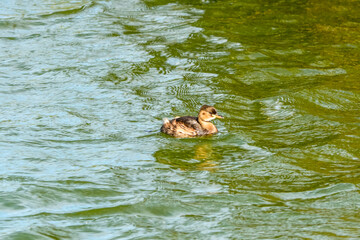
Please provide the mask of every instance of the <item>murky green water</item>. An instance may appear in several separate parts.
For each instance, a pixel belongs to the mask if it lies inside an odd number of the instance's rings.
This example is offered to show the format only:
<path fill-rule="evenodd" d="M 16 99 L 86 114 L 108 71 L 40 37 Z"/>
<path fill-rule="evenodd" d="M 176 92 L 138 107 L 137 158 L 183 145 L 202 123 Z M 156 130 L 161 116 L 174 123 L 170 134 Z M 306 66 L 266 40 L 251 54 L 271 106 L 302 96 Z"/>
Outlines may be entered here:
<path fill-rule="evenodd" d="M 349 0 L 269 1 L 155 1 L 25 0 L 0 2 L 0 235 L 2 239 L 358 239 L 360 235 L 360 84 L 359 80 L 360 36 L 359 1 Z M 159 133 L 162 118 L 180 115 L 195 115 L 202 104 L 214 105 L 226 119 L 214 121 L 221 132 L 216 136 L 193 139 L 175 139 Z"/>

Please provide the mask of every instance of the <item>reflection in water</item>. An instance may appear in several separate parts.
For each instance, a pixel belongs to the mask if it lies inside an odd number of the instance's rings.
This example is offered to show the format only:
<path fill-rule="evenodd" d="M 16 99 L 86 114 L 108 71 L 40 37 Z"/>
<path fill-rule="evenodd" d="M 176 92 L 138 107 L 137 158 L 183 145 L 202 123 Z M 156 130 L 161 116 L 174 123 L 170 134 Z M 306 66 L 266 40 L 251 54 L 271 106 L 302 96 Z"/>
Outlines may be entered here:
<path fill-rule="evenodd" d="M 160 149 L 155 152 L 153 156 L 155 157 L 156 161 L 160 163 L 169 165 L 177 169 L 186 170 L 184 171 L 193 170 L 204 170 L 212 172 L 217 170 L 218 161 L 222 159 L 221 154 L 214 149 L 211 143 L 202 142 L 196 143 L 191 142 L 189 143 L 185 141 L 179 143 L 174 146 L 169 147 Z"/>

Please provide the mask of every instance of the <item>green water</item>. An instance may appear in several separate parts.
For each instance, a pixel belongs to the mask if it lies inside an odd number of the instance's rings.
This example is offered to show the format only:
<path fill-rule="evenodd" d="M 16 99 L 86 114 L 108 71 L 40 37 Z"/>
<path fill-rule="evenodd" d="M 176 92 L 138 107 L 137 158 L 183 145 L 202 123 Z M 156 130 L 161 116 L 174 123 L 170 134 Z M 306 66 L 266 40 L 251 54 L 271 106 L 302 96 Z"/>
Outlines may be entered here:
<path fill-rule="evenodd" d="M 278 239 L 360 239 L 360 34 L 359 1 L 350 0 L 256 1 L 189 1 L 54 0 L 38 1 L 0 1 L 0 239 Z M 159 133 L 163 118 L 185 115 L 195 115 L 202 104 L 214 105 L 225 119 L 214 121 L 220 132 L 214 136 L 191 139 L 176 139 Z"/>

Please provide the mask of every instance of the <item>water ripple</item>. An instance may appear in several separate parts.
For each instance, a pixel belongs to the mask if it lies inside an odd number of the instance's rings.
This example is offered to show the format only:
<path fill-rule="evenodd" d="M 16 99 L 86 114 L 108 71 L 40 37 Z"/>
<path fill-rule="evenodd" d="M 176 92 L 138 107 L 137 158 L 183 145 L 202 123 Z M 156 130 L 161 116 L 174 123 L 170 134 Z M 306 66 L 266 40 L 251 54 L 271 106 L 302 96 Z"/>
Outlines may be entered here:
<path fill-rule="evenodd" d="M 6 239 L 226 239 L 302 239 L 357 238 L 359 234 L 359 98 L 358 63 L 359 55 L 357 11 L 355 2 L 350 0 L 327 2 L 271 1 L 265 2 L 223 1 L 167 2 L 154 0 L 114 1 L 0 1 L 0 57 L 2 61 L 0 68 L 0 150 L 0 237 Z M 203 104 L 214 105 L 224 119 L 214 121 L 220 133 L 215 135 L 189 139 L 176 139 L 159 132 L 163 117 L 196 115 Z"/>

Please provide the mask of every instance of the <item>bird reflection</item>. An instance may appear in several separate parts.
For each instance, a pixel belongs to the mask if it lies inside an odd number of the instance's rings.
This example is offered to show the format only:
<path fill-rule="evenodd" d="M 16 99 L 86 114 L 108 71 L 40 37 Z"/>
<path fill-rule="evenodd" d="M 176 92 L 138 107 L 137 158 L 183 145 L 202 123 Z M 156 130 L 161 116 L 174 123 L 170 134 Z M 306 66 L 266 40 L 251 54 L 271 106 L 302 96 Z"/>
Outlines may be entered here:
<path fill-rule="evenodd" d="M 222 158 L 220 154 L 216 152 L 211 143 L 200 143 L 193 146 L 188 146 L 188 142 L 183 144 L 180 143 L 175 146 L 160 149 L 153 154 L 157 162 L 169 165 L 175 168 L 183 170 L 195 170 L 208 171 L 213 172 L 217 170 L 218 166 L 217 161 Z"/>

